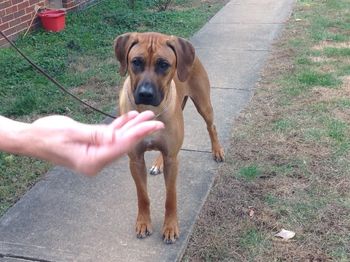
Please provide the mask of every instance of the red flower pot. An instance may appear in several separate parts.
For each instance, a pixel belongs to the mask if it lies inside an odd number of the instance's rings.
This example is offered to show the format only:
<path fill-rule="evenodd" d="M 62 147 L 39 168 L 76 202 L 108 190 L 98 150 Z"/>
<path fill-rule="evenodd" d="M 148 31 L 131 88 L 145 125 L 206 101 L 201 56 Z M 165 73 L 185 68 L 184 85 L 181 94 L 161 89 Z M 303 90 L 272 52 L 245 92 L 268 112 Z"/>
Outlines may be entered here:
<path fill-rule="evenodd" d="M 61 10 L 46 10 L 37 14 L 40 18 L 43 26 L 46 31 L 51 31 L 55 32 L 62 31 L 65 27 L 65 11 Z"/>

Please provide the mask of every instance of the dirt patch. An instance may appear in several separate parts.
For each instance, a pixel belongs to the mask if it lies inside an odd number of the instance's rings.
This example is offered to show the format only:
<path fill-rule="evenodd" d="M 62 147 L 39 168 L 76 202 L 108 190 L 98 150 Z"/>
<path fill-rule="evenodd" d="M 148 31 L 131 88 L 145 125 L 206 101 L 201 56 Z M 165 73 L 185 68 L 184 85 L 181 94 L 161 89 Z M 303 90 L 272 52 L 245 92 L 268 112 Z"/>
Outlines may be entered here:
<path fill-rule="evenodd" d="M 342 83 L 343 81 L 342 89 L 348 90 L 350 93 L 350 77 L 349 75 L 347 76 L 342 77 Z"/>
<path fill-rule="evenodd" d="M 82 99 L 83 101 L 96 108 L 102 109 L 100 105 L 108 105 L 115 102 L 115 109 L 119 108 L 118 107 L 119 95 L 120 90 L 119 86 L 110 86 L 102 80 L 98 78 L 92 78 L 85 84 L 71 89 L 72 93 Z M 93 113 L 92 109 L 86 107 L 82 107 L 83 112 L 86 114 Z"/>

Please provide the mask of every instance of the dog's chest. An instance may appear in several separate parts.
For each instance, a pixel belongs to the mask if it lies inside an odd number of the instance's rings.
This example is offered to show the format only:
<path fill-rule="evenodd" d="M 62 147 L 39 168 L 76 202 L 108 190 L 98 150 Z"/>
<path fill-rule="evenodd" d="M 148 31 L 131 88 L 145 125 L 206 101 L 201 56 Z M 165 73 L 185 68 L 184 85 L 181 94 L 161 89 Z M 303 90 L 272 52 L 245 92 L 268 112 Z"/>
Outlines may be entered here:
<path fill-rule="evenodd" d="M 150 136 L 145 138 L 142 142 L 142 146 L 144 149 L 144 151 L 156 150 L 160 150 L 161 148 L 161 139 L 159 135 L 152 135 Z"/>

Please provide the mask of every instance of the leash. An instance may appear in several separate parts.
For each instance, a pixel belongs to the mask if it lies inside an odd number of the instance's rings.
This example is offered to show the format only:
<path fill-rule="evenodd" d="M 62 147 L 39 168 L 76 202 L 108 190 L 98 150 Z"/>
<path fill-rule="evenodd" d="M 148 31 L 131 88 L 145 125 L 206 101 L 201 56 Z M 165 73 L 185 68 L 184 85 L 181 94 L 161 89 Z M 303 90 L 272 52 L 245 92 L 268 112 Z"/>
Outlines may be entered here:
<path fill-rule="evenodd" d="M 9 44 L 26 60 L 29 64 L 43 75 L 50 81 L 54 83 L 59 89 L 73 98 L 82 104 L 99 113 L 105 116 L 112 118 L 116 118 L 117 117 L 107 113 L 106 113 L 96 108 L 85 102 L 75 95 L 70 92 L 61 84 L 47 73 L 40 67 L 30 60 L 13 42 L 0 30 L 0 33 Z"/>

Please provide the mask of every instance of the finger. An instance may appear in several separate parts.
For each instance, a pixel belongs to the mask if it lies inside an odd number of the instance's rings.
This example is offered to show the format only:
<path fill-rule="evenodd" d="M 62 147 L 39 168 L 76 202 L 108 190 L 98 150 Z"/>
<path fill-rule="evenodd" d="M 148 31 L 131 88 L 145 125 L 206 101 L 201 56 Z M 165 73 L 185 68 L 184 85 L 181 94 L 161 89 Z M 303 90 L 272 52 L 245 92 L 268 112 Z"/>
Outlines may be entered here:
<path fill-rule="evenodd" d="M 130 111 L 127 113 L 122 115 L 113 121 L 110 125 L 113 129 L 122 127 L 124 124 L 133 119 L 139 114 L 137 111 Z"/>
<path fill-rule="evenodd" d="M 125 132 L 125 131 L 138 124 L 154 118 L 154 113 L 151 111 L 145 111 L 139 114 L 133 119 L 127 122 L 121 129 L 121 131 Z"/>
<path fill-rule="evenodd" d="M 135 118 L 139 113 L 136 111 L 131 111 L 126 113 L 114 120 L 111 124 L 107 125 L 90 125 L 78 123 L 75 127 L 73 140 L 74 139 L 79 142 L 98 145 L 99 144 L 108 143 L 113 141 L 114 129 L 122 127 L 126 123 Z"/>
<path fill-rule="evenodd" d="M 164 124 L 159 121 L 147 121 L 139 124 L 129 129 L 128 133 L 124 133 L 119 130 L 116 130 L 116 137 L 119 137 L 112 143 L 105 144 L 100 147 L 99 146 L 98 155 L 94 154 L 94 159 L 89 163 L 91 164 L 95 161 L 95 169 L 98 170 L 107 164 L 113 161 L 117 158 L 129 152 L 135 145 L 137 143 L 143 138 L 148 135 L 154 132 L 164 128 Z M 93 170 L 91 167 L 89 169 Z"/>
<path fill-rule="evenodd" d="M 113 142 L 116 128 L 117 129 L 121 130 L 119 129 L 123 128 L 124 132 L 129 128 L 141 122 L 151 119 L 155 115 L 150 111 L 146 111 L 140 114 L 136 111 L 131 111 L 118 118 L 109 125 L 89 125 L 77 123 L 74 130 L 72 138 L 75 140 L 74 142 L 86 143 L 95 145 L 99 145 Z"/>
<path fill-rule="evenodd" d="M 132 144 L 136 144 L 141 139 L 149 135 L 154 132 L 164 128 L 164 123 L 163 123 L 159 121 L 151 120 L 152 121 L 148 121 L 142 122 L 129 128 L 126 132 L 121 132 L 122 137 L 121 135 L 117 141 L 117 143 L 119 139 L 119 143 Z M 120 140 L 125 140 L 123 141 Z"/>

